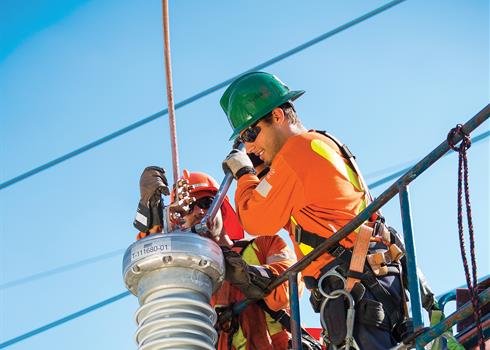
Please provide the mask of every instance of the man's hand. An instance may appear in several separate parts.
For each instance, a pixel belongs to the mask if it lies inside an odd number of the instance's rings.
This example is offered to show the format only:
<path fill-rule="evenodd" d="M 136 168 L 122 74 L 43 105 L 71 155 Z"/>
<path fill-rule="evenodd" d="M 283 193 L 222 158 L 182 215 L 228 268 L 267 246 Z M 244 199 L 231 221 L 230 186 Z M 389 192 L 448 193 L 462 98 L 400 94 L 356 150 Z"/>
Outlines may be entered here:
<path fill-rule="evenodd" d="M 233 149 L 228 155 L 222 164 L 224 172 L 231 171 L 235 179 L 239 179 L 243 175 L 250 173 L 255 174 L 255 170 L 251 161 L 247 154 L 243 151 L 237 149 Z"/>
<path fill-rule="evenodd" d="M 162 225 L 162 210 L 161 195 L 168 195 L 169 193 L 168 182 L 165 176 L 165 170 L 159 167 L 153 166 L 145 168 L 140 178 L 140 199 L 135 220 L 134 220 L 133 224 L 139 231 L 147 233 L 152 227 Z"/>
<path fill-rule="evenodd" d="M 260 266 L 256 266 L 248 265 L 243 259 L 241 255 L 236 252 L 225 247 L 222 247 L 225 263 L 225 279 L 240 290 L 247 298 L 256 299 L 261 299 L 265 296 L 264 292 L 268 285 L 272 282 L 275 277 L 270 270 L 267 269 Z"/>
<path fill-rule="evenodd" d="M 214 219 L 210 224 L 211 225 L 207 225 L 207 230 L 203 232 L 198 232 L 198 234 L 202 237 L 204 237 L 212 240 L 217 243 L 219 243 L 220 239 L 222 238 L 223 222 L 222 216 L 220 212 L 218 212 Z"/>
<path fill-rule="evenodd" d="M 170 194 L 168 186 L 168 182 L 165 176 L 165 169 L 155 166 L 151 166 L 146 168 L 145 169 L 140 178 L 140 200 L 144 203 L 148 205 L 150 201 L 160 200 L 160 195 L 168 195 Z"/>

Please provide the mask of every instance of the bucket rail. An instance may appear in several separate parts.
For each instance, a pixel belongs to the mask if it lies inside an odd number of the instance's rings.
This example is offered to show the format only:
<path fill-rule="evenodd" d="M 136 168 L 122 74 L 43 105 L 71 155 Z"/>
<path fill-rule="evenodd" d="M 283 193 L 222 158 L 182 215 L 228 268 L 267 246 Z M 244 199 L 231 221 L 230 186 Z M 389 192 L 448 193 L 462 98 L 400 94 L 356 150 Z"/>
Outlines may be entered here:
<path fill-rule="evenodd" d="M 361 212 L 343 227 L 317 247 L 281 274 L 275 281 L 270 284 L 265 293 L 268 294 L 288 279 L 291 284 L 297 283 L 290 275 L 300 272 L 312 262 L 321 256 L 331 247 L 346 237 L 366 221 L 377 211 L 397 194 L 399 193 L 402 216 L 404 236 L 407 253 L 407 270 L 412 314 L 414 318 L 414 330 L 420 330 L 423 325 L 421 317 L 421 304 L 415 257 L 415 244 L 413 238 L 408 191 L 408 185 L 448 152 L 450 147 L 446 139 L 438 146 L 397 180 Z M 468 135 L 490 117 L 490 104 L 487 104 L 481 111 L 463 125 L 463 132 Z M 423 345 L 434 339 L 452 326 L 446 319 L 430 329 L 438 328 L 437 332 L 424 332 L 417 340 L 417 349 L 423 349 Z M 239 313 L 254 300 L 247 299 L 234 305 L 233 314 Z M 299 324 L 299 313 L 297 308 L 292 308 L 291 320 Z M 488 303 L 488 290 L 480 294 L 480 303 L 484 304 Z M 453 145 L 459 143 L 462 139 L 461 134 L 455 134 L 451 140 Z M 466 306 L 461 310 L 456 311 L 456 316 L 460 312 L 472 310 L 472 306 Z M 297 299 L 291 300 L 293 304 L 297 303 L 298 294 L 293 292 L 291 296 Z M 298 334 L 293 334 L 293 339 L 298 338 Z M 456 322 L 460 318 L 455 316 Z M 293 291 L 297 289 L 293 286 Z M 301 345 L 296 349 L 301 349 Z"/>
<path fill-rule="evenodd" d="M 430 343 L 434 339 L 440 336 L 450 328 L 454 326 L 454 325 L 472 315 L 473 308 L 470 300 L 461 307 L 453 313 L 439 323 L 435 325 L 418 336 L 419 345 L 424 346 Z M 479 294 L 479 304 L 480 308 L 487 304 L 490 300 L 490 288 L 487 288 Z"/>
<path fill-rule="evenodd" d="M 439 307 L 443 312 L 447 303 L 448 303 L 452 301 L 456 301 L 456 293 L 457 289 L 466 288 L 468 288 L 466 284 L 460 286 L 446 292 L 436 297 Z M 479 284 L 488 279 L 490 279 L 490 274 L 486 274 L 488 275 L 483 276 L 478 279 L 477 284 Z"/>

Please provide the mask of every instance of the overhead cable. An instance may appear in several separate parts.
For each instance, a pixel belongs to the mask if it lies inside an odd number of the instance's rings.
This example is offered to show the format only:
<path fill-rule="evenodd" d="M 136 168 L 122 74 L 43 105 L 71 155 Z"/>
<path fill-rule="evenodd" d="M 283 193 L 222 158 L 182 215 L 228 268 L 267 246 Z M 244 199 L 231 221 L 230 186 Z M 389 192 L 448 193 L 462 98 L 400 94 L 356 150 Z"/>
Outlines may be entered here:
<path fill-rule="evenodd" d="M 415 162 L 413 164 L 387 176 L 377 181 L 376 181 L 369 185 L 369 188 L 375 188 L 390 181 L 399 177 L 411 169 Z M 487 131 L 473 138 L 473 143 L 476 143 L 486 138 L 490 135 L 490 131 Z M 447 153 L 442 157 L 445 157 L 451 154 L 453 154 L 453 151 L 451 151 Z"/>
<path fill-rule="evenodd" d="M 49 270 L 30 275 L 10 281 L 0 284 L 0 290 L 6 289 L 30 282 L 48 277 L 59 273 L 66 272 L 70 270 L 107 259 L 116 256 L 120 256 L 124 253 L 125 249 L 119 249 L 114 251 L 106 253 L 78 261 L 60 266 Z"/>
<path fill-rule="evenodd" d="M 53 328 L 89 313 L 130 295 L 131 294 L 127 291 L 102 301 L 98 303 L 62 318 L 38 328 L 26 333 L 1 343 L 0 344 L 0 349 L 2 349 L 12 345 Z"/>
<path fill-rule="evenodd" d="M 294 48 L 266 61 L 239 74 L 207 89 L 196 94 L 174 105 L 176 110 L 204 97 L 228 85 L 238 77 L 248 72 L 260 70 L 291 56 L 343 31 L 391 8 L 407 0 L 396 0 L 388 3 L 344 24 L 313 39 Z M 161 111 L 140 120 L 101 138 L 33 169 L 4 182 L 0 184 L 0 190 L 1 190 L 65 161 L 131 131 L 169 113 L 167 108 Z"/>

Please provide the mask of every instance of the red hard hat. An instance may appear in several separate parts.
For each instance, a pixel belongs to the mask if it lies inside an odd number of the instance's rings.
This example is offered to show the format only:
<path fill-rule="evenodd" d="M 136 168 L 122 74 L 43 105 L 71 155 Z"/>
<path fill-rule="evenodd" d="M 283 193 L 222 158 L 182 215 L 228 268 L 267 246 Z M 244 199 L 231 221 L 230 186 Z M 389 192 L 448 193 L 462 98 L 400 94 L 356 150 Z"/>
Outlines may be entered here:
<path fill-rule="evenodd" d="M 189 185 L 193 185 L 195 187 L 189 193 L 196 196 L 203 192 L 207 192 L 212 195 L 215 195 L 218 191 L 219 185 L 214 178 L 202 172 L 190 172 L 187 170 L 183 170 L 183 176 L 179 179 L 186 179 Z M 224 228 L 230 239 L 235 240 L 244 239 L 244 232 L 236 213 L 229 201 L 228 197 L 226 197 L 221 206 L 221 210 L 223 218 L 223 222 Z M 175 195 L 175 190 L 172 191 L 170 200 L 173 202 Z"/>

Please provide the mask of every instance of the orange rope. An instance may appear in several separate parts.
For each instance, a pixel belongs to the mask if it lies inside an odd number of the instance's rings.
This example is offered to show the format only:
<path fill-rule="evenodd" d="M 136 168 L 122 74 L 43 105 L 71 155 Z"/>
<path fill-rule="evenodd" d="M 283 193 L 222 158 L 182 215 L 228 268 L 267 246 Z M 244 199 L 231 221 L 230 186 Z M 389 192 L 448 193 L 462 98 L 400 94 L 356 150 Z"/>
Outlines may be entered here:
<path fill-rule="evenodd" d="M 179 168 L 178 151 L 176 129 L 175 112 L 174 105 L 173 92 L 170 49 L 169 28 L 168 0 L 162 0 L 163 23 L 164 41 L 164 54 L 165 60 L 166 82 L 168 106 L 169 124 L 172 154 L 173 174 L 174 183 L 177 183 L 180 171 Z"/>

